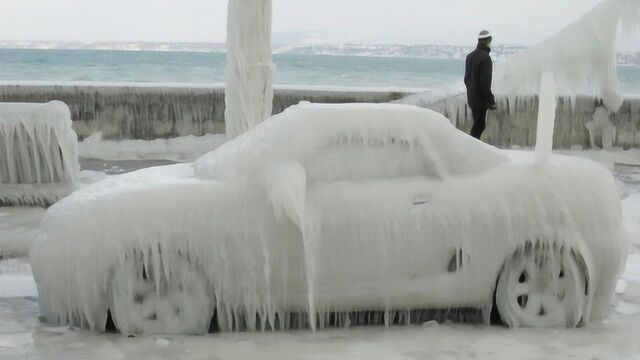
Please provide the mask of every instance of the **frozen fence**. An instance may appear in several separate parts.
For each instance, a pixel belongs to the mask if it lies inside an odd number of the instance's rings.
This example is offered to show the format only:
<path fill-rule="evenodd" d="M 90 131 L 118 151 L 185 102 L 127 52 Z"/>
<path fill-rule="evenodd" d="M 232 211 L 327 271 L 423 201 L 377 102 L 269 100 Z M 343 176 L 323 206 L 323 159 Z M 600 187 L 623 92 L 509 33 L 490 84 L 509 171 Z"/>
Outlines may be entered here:
<path fill-rule="evenodd" d="M 66 195 L 72 190 L 79 170 L 76 133 L 71 128 L 72 123 L 69 109 L 65 103 L 53 101 L 45 104 L 15 103 L 0 103 L 0 204 L 21 205 L 49 205 Z"/>

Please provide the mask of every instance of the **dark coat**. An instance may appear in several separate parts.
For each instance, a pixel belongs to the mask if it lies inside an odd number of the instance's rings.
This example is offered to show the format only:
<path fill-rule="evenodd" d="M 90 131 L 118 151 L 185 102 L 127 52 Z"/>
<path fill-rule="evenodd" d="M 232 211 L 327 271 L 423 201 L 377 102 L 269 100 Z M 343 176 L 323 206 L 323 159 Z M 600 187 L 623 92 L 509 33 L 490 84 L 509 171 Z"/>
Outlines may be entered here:
<path fill-rule="evenodd" d="M 464 80 L 467 90 L 467 98 L 469 107 L 473 109 L 477 109 L 481 110 L 496 107 L 495 99 L 491 89 L 492 81 L 493 63 L 490 54 L 490 48 L 479 43 L 477 48 L 466 57 L 466 67 Z"/>

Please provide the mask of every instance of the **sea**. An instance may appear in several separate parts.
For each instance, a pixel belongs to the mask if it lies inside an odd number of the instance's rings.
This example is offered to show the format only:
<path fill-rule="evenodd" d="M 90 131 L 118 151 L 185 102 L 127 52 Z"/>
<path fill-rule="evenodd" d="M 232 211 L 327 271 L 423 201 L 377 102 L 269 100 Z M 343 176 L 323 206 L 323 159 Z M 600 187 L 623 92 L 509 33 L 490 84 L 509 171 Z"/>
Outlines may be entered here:
<path fill-rule="evenodd" d="M 193 84 L 223 84 L 225 76 L 225 55 L 221 53 L 137 51 L 22 49 L 0 49 L 0 82 L 38 81 L 51 82 L 150 83 Z M 273 59 L 276 65 L 275 84 L 289 86 L 342 87 L 424 90 L 461 81 L 464 71 L 464 60 L 390 57 L 341 56 L 276 54 Z M 640 94 L 640 66 L 625 66 L 618 67 L 621 91 L 626 94 Z"/>

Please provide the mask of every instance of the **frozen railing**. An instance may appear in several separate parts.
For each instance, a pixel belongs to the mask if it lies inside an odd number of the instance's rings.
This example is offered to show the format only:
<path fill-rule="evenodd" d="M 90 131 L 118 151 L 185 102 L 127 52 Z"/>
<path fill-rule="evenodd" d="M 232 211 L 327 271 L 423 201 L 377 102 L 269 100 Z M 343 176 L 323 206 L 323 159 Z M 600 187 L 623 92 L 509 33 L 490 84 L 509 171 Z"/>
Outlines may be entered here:
<path fill-rule="evenodd" d="M 53 101 L 45 104 L 25 103 L 0 103 L 0 205 L 40 205 L 47 206 L 55 202 L 72 191 L 79 171 L 76 134 L 71 127 L 72 122 L 69 109 L 66 104 L 59 101 Z"/>

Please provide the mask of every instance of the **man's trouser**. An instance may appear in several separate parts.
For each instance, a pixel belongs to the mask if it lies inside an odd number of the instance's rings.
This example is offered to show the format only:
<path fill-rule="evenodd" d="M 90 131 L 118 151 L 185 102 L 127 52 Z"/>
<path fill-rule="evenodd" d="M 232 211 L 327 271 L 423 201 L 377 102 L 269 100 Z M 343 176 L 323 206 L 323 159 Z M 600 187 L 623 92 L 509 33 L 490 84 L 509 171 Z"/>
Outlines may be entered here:
<path fill-rule="evenodd" d="M 470 135 L 480 140 L 482 134 L 484 131 L 486 126 L 487 108 L 472 108 L 473 125 L 471 130 Z"/>

